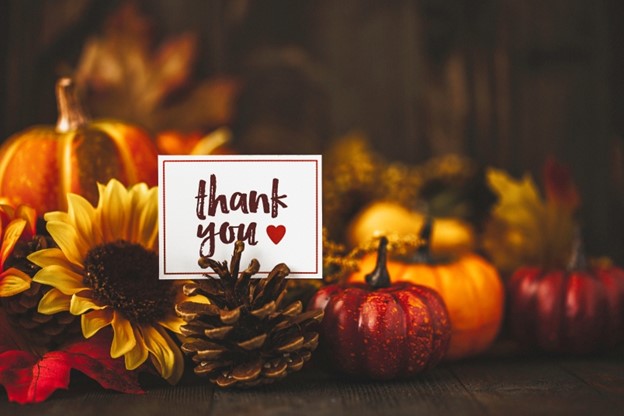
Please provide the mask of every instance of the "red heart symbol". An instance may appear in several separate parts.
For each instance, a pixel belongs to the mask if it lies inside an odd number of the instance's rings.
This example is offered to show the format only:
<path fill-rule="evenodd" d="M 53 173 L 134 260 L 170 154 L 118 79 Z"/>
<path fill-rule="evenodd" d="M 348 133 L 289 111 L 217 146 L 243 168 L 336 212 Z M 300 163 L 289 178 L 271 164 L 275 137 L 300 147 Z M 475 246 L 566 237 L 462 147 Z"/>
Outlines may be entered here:
<path fill-rule="evenodd" d="M 271 225 L 269 225 L 266 230 L 269 237 L 273 243 L 277 245 L 282 239 L 284 236 L 286 231 L 286 227 L 282 225 L 275 226 Z"/>

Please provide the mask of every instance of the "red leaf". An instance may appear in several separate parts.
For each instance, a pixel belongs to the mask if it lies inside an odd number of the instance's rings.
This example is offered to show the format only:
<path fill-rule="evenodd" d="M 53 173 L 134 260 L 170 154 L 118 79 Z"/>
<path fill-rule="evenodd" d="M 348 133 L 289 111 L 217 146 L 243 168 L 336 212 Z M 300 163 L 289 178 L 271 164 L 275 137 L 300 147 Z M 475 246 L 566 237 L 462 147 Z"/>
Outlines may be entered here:
<path fill-rule="evenodd" d="M 138 371 L 130 371 L 126 369 L 124 359 L 113 359 L 110 355 L 111 336 L 104 331 L 100 331 L 100 333 L 89 340 L 85 340 L 72 344 L 65 349 L 65 353 L 71 356 L 72 367 L 88 376 L 98 382 L 102 387 L 126 393 L 139 394 L 144 393 L 138 383 Z"/>
<path fill-rule="evenodd" d="M 574 182 L 569 168 L 559 162 L 555 158 L 551 157 L 546 160 L 544 168 L 544 181 L 547 198 L 559 204 L 572 210 L 576 209 L 580 204 L 580 197 L 575 183 Z"/>
<path fill-rule="evenodd" d="M 14 350 L 0 354 L 0 383 L 4 385 L 10 401 L 21 403 L 34 403 L 43 401 L 59 388 L 67 388 L 69 384 L 69 374 L 71 367 L 56 360 L 47 358 L 47 353 L 39 362 L 36 356 L 29 352 L 18 350 Z"/>
<path fill-rule="evenodd" d="M 6 389 L 9 400 L 21 403 L 34 403 L 43 401 L 58 389 L 67 389 L 70 381 L 70 373 L 72 369 L 78 370 L 99 383 L 102 387 L 126 393 L 139 394 L 143 392 L 138 383 L 137 373 L 126 370 L 123 359 L 112 359 L 109 352 L 110 348 L 110 335 L 104 334 L 98 335 L 88 340 L 82 339 L 58 351 L 48 352 L 40 359 L 30 352 L 19 350 L 6 351 L 0 354 L 0 382 Z"/>

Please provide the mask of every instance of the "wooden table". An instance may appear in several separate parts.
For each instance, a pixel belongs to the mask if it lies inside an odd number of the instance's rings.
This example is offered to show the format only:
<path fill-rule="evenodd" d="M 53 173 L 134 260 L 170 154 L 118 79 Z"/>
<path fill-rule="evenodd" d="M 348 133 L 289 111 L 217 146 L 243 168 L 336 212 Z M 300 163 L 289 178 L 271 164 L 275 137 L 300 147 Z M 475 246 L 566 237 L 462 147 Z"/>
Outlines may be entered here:
<path fill-rule="evenodd" d="M 0 389 L 0 416 L 7 416 L 89 416 L 160 415 L 164 416 L 205 415 L 315 415 L 355 415 L 359 416 L 376 415 L 550 415 L 624 415 L 624 349 L 604 355 L 579 358 L 554 357 L 513 353 L 503 344 L 484 356 L 455 363 L 443 363 L 433 370 L 407 381 L 379 382 L 351 381 L 339 378 L 314 365 L 275 384 L 250 390 L 221 390 L 193 379 L 174 387 L 161 385 L 149 387 L 144 395 L 125 395 L 99 389 L 90 381 L 78 377 L 70 391 L 57 392 L 43 404 L 23 406 L 7 402 L 5 393 Z"/>

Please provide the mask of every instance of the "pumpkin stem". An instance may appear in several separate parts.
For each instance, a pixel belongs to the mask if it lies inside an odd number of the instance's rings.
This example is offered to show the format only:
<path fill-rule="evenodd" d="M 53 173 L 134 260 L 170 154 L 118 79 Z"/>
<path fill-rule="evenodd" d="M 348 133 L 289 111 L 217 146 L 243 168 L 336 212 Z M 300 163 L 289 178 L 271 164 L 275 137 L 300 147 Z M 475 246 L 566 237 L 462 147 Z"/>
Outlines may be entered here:
<path fill-rule="evenodd" d="M 421 228 L 419 232 L 420 245 L 417 250 L 414 254 L 411 259 L 412 262 L 416 263 L 433 264 L 433 259 L 431 255 L 431 239 L 433 228 L 433 216 L 427 215 Z"/>
<path fill-rule="evenodd" d="M 375 288 L 382 288 L 391 286 L 390 276 L 387 267 L 387 248 L 388 240 L 384 235 L 379 241 L 376 265 L 373 271 L 365 276 L 366 283 Z"/>
<path fill-rule="evenodd" d="M 56 94 L 58 110 L 58 118 L 56 126 L 57 133 L 65 133 L 69 131 L 75 130 L 85 124 L 90 120 L 83 109 L 77 94 L 75 84 L 71 78 L 63 77 L 58 80 L 56 84 Z"/>
<path fill-rule="evenodd" d="M 584 248 L 583 240 L 581 234 L 580 228 L 577 228 L 574 238 L 573 242 L 572 251 L 567 267 L 569 271 L 573 271 L 586 270 L 588 266 Z"/>

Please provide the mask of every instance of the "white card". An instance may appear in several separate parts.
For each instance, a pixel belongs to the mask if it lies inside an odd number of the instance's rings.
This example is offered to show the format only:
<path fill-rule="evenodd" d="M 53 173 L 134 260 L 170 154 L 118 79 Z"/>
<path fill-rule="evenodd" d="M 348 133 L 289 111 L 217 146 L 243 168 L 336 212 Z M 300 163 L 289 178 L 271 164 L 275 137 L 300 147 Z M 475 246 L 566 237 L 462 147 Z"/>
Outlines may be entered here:
<path fill-rule="evenodd" d="M 245 269 L 253 257 L 260 262 L 259 277 L 265 277 L 276 264 L 285 263 L 291 270 L 290 278 L 322 278 L 322 159 L 320 155 L 260 155 L 168 156 L 160 155 L 159 160 L 159 245 L 160 279 L 197 279 L 210 270 L 200 268 L 197 260 L 203 255 L 218 261 L 230 261 L 236 239 L 246 244 L 241 261 L 241 269 Z"/>

